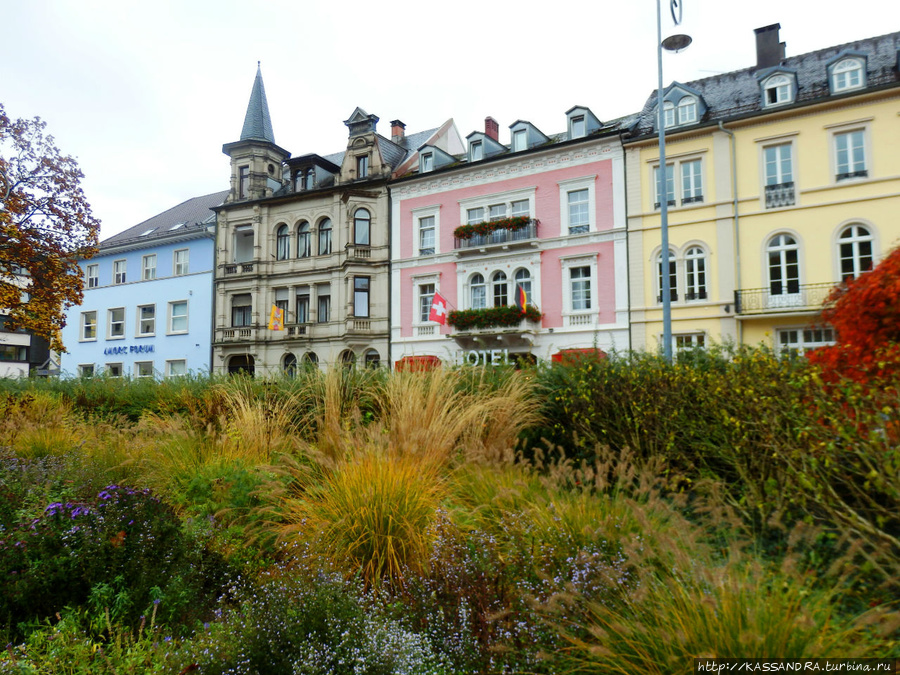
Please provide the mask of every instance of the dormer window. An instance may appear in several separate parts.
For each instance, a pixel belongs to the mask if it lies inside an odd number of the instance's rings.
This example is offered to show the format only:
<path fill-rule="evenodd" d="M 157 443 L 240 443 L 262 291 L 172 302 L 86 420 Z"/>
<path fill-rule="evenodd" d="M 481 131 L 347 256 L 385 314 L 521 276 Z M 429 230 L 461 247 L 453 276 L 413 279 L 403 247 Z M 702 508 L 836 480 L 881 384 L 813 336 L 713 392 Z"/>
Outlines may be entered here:
<path fill-rule="evenodd" d="M 678 124 L 681 125 L 692 124 L 697 122 L 697 103 L 695 97 L 685 97 L 677 104 L 677 110 Z"/>
<path fill-rule="evenodd" d="M 512 143 L 514 152 L 525 150 L 527 147 L 527 143 L 526 130 L 522 129 L 523 130 L 518 130 L 513 133 Z"/>
<path fill-rule="evenodd" d="M 764 92 L 764 105 L 768 107 L 792 102 L 792 86 L 791 81 L 787 76 L 778 74 L 771 77 L 766 80 L 763 86 Z"/>
<path fill-rule="evenodd" d="M 581 116 L 573 117 L 571 121 L 571 138 L 581 138 L 585 136 L 586 133 L 585 118 L 582 114 Z"/>
<path fill-rule="evenodd" d="M 831 88 L 833 93 L 856 89 L 864 86 L 864 80 L 862 63 L 859 59 L 849 58 L 841 61 L 832 68 L 831 75 Z"/>
<path fill-rule="evenodd" d="M 483 159 L 483 145 L 481 141 L 475 141 L 470 144 L 470 161 L 479 161 Z"/>
<path fill-rule="evenodd" d="M 432 153 L 424 153 L 421 157 L 421 172 L 429 172 L 433 170 L 434 166 L 434 157 Z"/>

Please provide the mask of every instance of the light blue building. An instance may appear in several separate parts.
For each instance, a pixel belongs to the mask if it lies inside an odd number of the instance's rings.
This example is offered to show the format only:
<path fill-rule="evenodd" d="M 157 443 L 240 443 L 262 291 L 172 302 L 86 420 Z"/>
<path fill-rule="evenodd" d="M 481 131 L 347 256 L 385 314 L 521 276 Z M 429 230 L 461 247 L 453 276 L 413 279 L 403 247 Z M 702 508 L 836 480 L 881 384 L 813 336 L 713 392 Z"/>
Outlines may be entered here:
<path fill-rule="evenodd" d="M 190 373 L 208 373 L 211 361 L 215 227 L 215 214 L 211 209 L 222 204 L 228 190 L 191 199 L 100 243 L 98 256 L 82 262 L 84 278 L 84 296 L 82 304 L 69 310 L 62 338 L 68 353 L 62 355 L 61 368 L 65 376 L 84 376 L 105 373 L 114 376 L 165 377 Z"/>

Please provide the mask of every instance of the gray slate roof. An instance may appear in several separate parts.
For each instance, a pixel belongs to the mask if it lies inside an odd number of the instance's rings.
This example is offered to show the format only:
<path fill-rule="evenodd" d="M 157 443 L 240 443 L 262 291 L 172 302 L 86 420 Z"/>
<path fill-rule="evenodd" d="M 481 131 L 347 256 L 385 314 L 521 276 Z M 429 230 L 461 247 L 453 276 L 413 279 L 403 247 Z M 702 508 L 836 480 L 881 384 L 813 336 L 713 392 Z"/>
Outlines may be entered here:
<path fill-rule="evenodd" d="M 260 66 L 257 71 L 241 134 L 240 140 L 253 140 L 264 141 L 275 144 L 274 137 Z"/>
<path fill-rule="evenodd" d="M 383 160 L 389 164 L 393 170 L 396 168 L 420 147 L 428 141 L 439 128 L 434 128 L 405 136 L 399 144 L 376 133 L 376 137 Z"/>
<path fill-rule="evenodd" d="M 799 89 L 795 105 L 833 96 L 829 89 L 826 65 L 841 53 L 853 51 L 865 54 L 867 58 L 867 88 L 900 82 L 897 67 L 900 44 L 900 31 L 881 36 L 855 41 L 784 59 L 778 67 L 757 70 L 756 66 L 690 82 L 680 83 L 697 91 L 703 98 L 708 108 L 706 115 L 700 122 L 746 116 L 762 111 L 762 97 L 757 73 L 780 69 L 796 72 Z M 647 100 L 639 116 L 639 123 L 634 135 L 642 136 L 653 132 L 657 94 L 655 90 Z"/>
<path fill-rule="evenodd" d="M 100 249 L 141 241 L 149 242 L 169 235 L 182 234 L 193 231 L 205 231 L 210 224 L 215 222 L 215 214 L 211 209 L 223 203 L 230 191 L 227 190 L 192 198 L 101 242 Z M 171 228 L 178 223 L 184 224 L 175 230 Z"/>

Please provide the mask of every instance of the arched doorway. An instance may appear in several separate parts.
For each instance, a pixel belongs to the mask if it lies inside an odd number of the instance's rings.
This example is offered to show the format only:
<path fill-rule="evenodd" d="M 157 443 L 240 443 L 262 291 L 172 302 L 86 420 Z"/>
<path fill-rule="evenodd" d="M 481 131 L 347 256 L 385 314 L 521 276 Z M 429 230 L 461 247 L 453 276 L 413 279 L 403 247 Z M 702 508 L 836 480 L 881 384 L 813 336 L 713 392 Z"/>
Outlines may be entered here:
<path fill-rule="evenodd" d="M 255 373 L 255 362 L 253 357 L 249 355 L 235 355 L 230 358 L 228 362 L 227 369 L 228 374 L 231 375 L 242 373 L 253 377 Z"/>

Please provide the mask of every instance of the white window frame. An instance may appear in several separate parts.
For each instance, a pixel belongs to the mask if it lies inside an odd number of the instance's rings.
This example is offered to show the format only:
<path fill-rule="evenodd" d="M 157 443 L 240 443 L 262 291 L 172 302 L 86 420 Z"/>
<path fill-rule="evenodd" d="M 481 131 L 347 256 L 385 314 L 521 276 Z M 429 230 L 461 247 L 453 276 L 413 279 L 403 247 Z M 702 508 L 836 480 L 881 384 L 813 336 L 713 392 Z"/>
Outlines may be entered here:
<path fill-rule="evenodd" d="M 421 154 L 421 173 L 430 172 L 434 170 L 434 152 L 427 152 Z"/>
<path fill-rule="evenodd" d="M 157 277 L 157 255 L 154 253 L 142 255 L 142 280 L 145 281 L 155 280 Z"/>
<path fill-rule="evenodd" d="M 414 249 L 413 253 L 415 256 L 430 255 L 436 255 L 440 253 L 440 205 L 432 205 L 411 210 L 412 223 L 414 230 Z M 433 253 L 429 254 L 421 252 L 421 221 L 428 218 L 433 218 L 433 234 L 434 248 Z"/>
<path fill-rule="evenodd" d="M 708 184 L 705 178 L 706 164 L 706 152 L 694 152 L 689 154 L 679 155 L 671 155 L 666 158 L 666 166 L 671 168 L 672 199 L 668 200 L 668 209 L 679 208 L 690 208 L 696 205 L 701 205 L 708 200 L 709 196 L 707 192 Z M 650 205 L 650 210 L 659 211 L 661 207 L 661 199 L 659 193 L 659 183 L 657 174 L 659 165 L 658 159 L 654 158 L 648 161 L 649 167 L 649 183 L 653 189 L 649 191 Z M 699 178 L 700 194 L 686 198 L 685 193 L 684 166 L 692 164 L 699 161 Z M 668 174 L 667 176 L 667 193 L 668 191 Z"/>
<path fill-rule="evenodd" d="M 832 93 L 839 93 L 864 88 L 866 85 L 866 76 L 864 64 L 864 60 L 857 57 L 847 57 L 835 64 L 831 69 L 830 85 Z M 853 83 L 849 81 L 853 77 L 853 73 L 856 73 L 857 82 Z"/>
<path fill-rule="evenodd" d="M 187 375 L 187 368 L 186 359 L 174 359 L 172 360 L 167 360 L 165 367 L 165 377 L 175 377 Z"/>
<path fill-rule="evenodd" d="M 79 332 L 79 342 L 93 342 L 97 341 L 97 311 L 95 310 L 89 311 L 81 312 L 81 316 Z M 85 332 L 88 327 L 92 327 L 93 337 L 86 337 Z M 92 321 L 87 321 L 90 317 Z"/>
<path fill-rule="evenodd" d="M 596 190 L 597 174 L 574 178 L 557 182 L 559 190 L 560 218 L 561 236 L 569 236 L 569 208 L 568 197 L 569 193 L 584 190 L 588 190 L 588 233 L 597 231 L 596 196 Z"/>
<path fill-rule="evenodd" d="M 99 287 L 99 264 L 88 264 L 86 267 L 86 277 L 87 281 L 86 285 L 88 289 Z"/>
<path fill-rule="evenodd" d="M 146 304 L 136 306 L 136 337 L 148 337 L 155 336 L 156 316 L 156 304 Z M 142 310 L 148 307 L 153 308 L 152 326 L 152 330 L 145 332 L 142 329 L 143 323 Z"/>
<path fill-rule="evenodd" d="M 93 377 L 96 371 L 96 364 L 92 363 L 87 364 L 78 364 L 77 368 L 78 376 L 81 377 Z"/>
<path fill-rule="evenodd" d="M 122 377 L 124 374 L 123 364 L 120 362 L 114 362 L 112 363 L 106 363 L 104 368 L 105 374 L 109 377 Z M 115 373 L 114 370 L 118 370 L 118 373 Z"/>
<path fill-rule="evenodd" d="M 802 326 L 792 327 L 786 326 L 777 328 L 774 335 L 775 349 L 778 354 L 785 355 L 792 352 L 800 356 L 807 350 L 829 345 L 835 344 L 833 327 L 827 326 Z M 796 342 L 784 342 L 783 337 L 792 332 L 796 332 L 798 338 Z"/>
<path fill-rule="evenodd" d="M 682 256 L 684 298 L 685 302 L 705 302 L 709 300 L 709 281 L 710 277 L 709 268 L 709 253 L 704 246 L 697 243 L 692 243 L 685 246 Z M 694 279 L 692 284 L 690 278 L 691 272 L 690 267 L 692 263 L 696 266 L 693 272 Z M 702 270 L 697 269 L 697 263 L 702 263 Z M 700 251 L 699 255 L 691 253 L 695 250 Z"/>
<path fill-rule="evenodd" d="M 698 119 L 698 105 L 696 97 L 692 96 L 684 96 L 678 103 L 676 107 L 677 113 L 677 125 L 682 126 L 696 123 Z"/>
<path fill-rule="evenodd" d="M 877 245 L 874 228 L 867 222 L 856 220 L 844 224 L 838 229 L 835 239 L 835 260 L 837 271 L 835 278 L 843 281 L 850 277 L 855 278 L 870 270 L 876 265 L 878 260 L 876 247 Z M 870 265 L 867 269 L 863 269 L 863 260 L 859 250 L 862 243 L 868 243 L 870 252 L 868 257 Z M 852 260 L 853 274 L 845 274 L 843 267 L 844 259 Z M 845 258 L 842 251 L 843 246 L 850 246 L 852 253 L 849 258 Z M 866 235 L 859 235 L 858 228 L 865 230 Z M 844 233 L 853 231 L 850 237 L 844 237 Z"/>
<path fill-rule="evenodd" d="M 663 122 L 666 129 L 676 126 L 675 104 L 670 101 L 664 100 L 663 107 Z"/>
<path fill-rule="evenodd" d="M 564 326 L 571 317 L 592 316 L 591 326 L 595 323 L 599 311 L 598 276 L 598 258 L 596 254 L 585 256 L 586 255 L 568 256 L 560 258 L 562 276 L 563 314 Z M 589 281 L 589 287 L 591 306 L 587 309 L 573 309 L 571 269 L 588 267 L 590 272 Z"/>
<path fill-rule="evenodd" d="M 370 159 L 368 154 L 364 154 L 355 156 L 356 164 L 356 178 L 360 179 L 368 177 L 370 172 Z"/>
<path fill-rule="evenodd" d="M 459 222 L 466 224 L 481 222 L 490 220 L 490 206 L 505 205 L 507 215 L 511 213 L 513 202 L 528 200 L 529 204 L 529 216 L 534 219 L 536 187 L 529 187 L 516 190 L 491 194 L 459 200 Z M 482 216 L 475 220 L 469 220 L 469 210 L 483 209 Z"/>
<path fill-rule="evenodd" d="M 489 278 L 483 271 L 477 271 L 468 275 L 466 279 L 466 288 L 465 297 L 467 309 L 485 309 L 489 307 L 488 298 Z M 476 275 L 480 277 L 481 281 L 478 285 L 483 291 L 480 305 L 476 306 L 474 291 L 475 284 L 473 279 Z"/>
<path fill-rule="evenodd" d="M 433 299 L 433 293 L 428 303 L 428 307 L 424 314 L 426 318 L 422 319 L 423 303 L 422 286 L 432 285 L 434 293 L 440 293 L 440 273 L 432 273 L 434 274 L 414 275 L 410 278 L 414 291 L 412 294 L 414 300 L 413 323 L 414 328 L 418 331 L 418 327 L 427 326 L 435 326 L 434 322 L 428 320 L 428 316 Z"/>
<path fill-rule="evenodd" d="M 768 210 L 780 208 L 789 208 L 799 203 L 798 174 L 798 161 L 797 132 L 789 134 L 756 139 L 758 150 L 758 155 L 760 195 L 760 208 L 767 209 L 767 186 L 773 185 L 784 186 L 789 183 L 793 184 L 793 204 L 789 204 L 770 206 Z M 775 169 L 773 176 L 778 182 L 769 183 L 768 162 L 767 153 L 773 149 L 777 154 Z M 790 158 L 790 180 L 786 180 L 787 177 L 783 171 L 783 152 L 789 152 Z"/>
<path fill-rule="evenodd" d="M 583 114 L 571 117 L 570 122 L 570 139 L 583 138 L 586 136 L 586 116 Z"/>
<path fill-rule="evenodd" d="M 189 303 L 187 299 L 184 300 L 169 301 L 167 311 L 167 335 L 187 334 L 189 331 Z M 185 308 L 183 316 L 184 322 L 184 329 L 175 329 L 175 323 L 176 319 L 181 320 L 183 315 L 174 315 L 175 306 L 183 304 Z"/>
<path fill-rule="evenodd" d="M 186 248 L 173 251 L 173 276 L 183 276 L 189 274 L 189 249 Z M 184 254 L 183 260 L 179 260 L 179 254 Z M 290 230 L 289 232 L 289 238 L 290 236 Z"/>
<path fill-rule="evenodd" d="M 480 161 L 484 159 L 484 143 L 481 139 L 470 142 L 469 148 L 469 161 L 472 162 Z"/>
<path fill-rule="evenodd" d="M 527 129 L 517 129 L 512 134 L 512 152 L 518 152 L 523 151 L 528 149 L 527 134 Z"/>
<path fill-rule="evenodd" d="M 133 365 L 135 378 L 150 378 L 154 377 L 154 370 L 153 361 L 136 361 Z M 141 374 L 141 367 L 149 365 L 149 373 Z"/>
<path fill-rule="evenodd" d="M 678 253 L 674 247 L 670 247 L 669 264 L 670 288 L 670 302 L 675 303 L 684 297 L 681 291 L 679 284 L 681 280 L 679 273 L 679 258 Z M 654 298 L 657 305 L 662 305 L 663 299 L 663 290 L 662 286 L 663 276 L 663 268 L 662 251 L 661 248 L 655 253 L 654 260 L 654 266 L 655 284 L 656 290 Z"/>
<path fill-rule="evenodd" d="M 681 353 L 695 349 L 705 349 L 707 341 L 705 332 L 701 331 L 694 331 L 696 332 L 676 333 L 672 334 L 672 352 L 675 354 Z M 660 345 L 663 338 L 661 334 L 659 338 Z"/>
<path fill-rule="evenodd" d="M 865 180 L 870 176 L 871 156 L 870 126 L 871 118 L 857 122 L 826 127 L 831 135 L 831 144 L 832 174 L 835 183 L 842 183 L 849 181 Z M 863 156 L 861 168 L 851 157 L 847 166 L 843 167 L 839 164 L 839 139 L 848 137 L 855 134 L 859 134 Z M 852 154 L 852 148 L 848 147 L 847 152 Z M 863 175 L 851 175 L 859 172 Z M 847 171 L 841 171 L 845 167 Z"/>
<path fill-rule="evenodd" d="M 763 94 L 763 106 L 766 108 L 779 106 L 788 104 L 793 102 L 794 98 L 794 94 L 792 77 L 784 73 L 774 73 L 765 79 L 762 84 Z M 770 96 L 769 92 L 775 90 L 774 100 L 770 101 Z"/>
<path fill-rule="evenodd" d="M 125 327 L 126 315 L 124 307 L 116 307 L 107 309 L 107 340 L 116 340 L 125 339 Z M 118 320 L 114 319 L 114 313 L 120 311 L 121 311 L 121 319 Z M 119 334 L 114 334 L 114 326 L 119 326 Z"/>
<path fill-rule="evenodd" d="M 126 283 L 127 275 L 127 264 L 126 259 L 113 260 L 113 281 L 114 285 L 120 285 Z"/>

